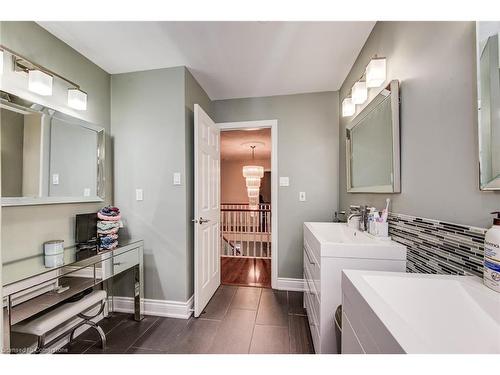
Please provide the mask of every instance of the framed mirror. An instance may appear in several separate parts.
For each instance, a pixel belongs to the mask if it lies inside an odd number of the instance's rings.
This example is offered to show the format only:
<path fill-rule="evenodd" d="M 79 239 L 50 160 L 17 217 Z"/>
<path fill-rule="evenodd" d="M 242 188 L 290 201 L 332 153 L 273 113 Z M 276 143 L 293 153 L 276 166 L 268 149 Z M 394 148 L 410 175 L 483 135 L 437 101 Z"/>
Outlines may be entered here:
<path fill-rule="evenodd" d="M 400 183 L 400 132 L 399 109 L 399 84 L 398 80 L 393 80 L 346 126 L 346 158 L 347 180 L 347 191 L 351 193 L 400 193 Z"/>
<path fill-rule="evenodd" d="M 499 46 L 500 40 L 500 21 L 493 21 L 491 22 L 477 22 L 476 26 L 477 48 L 477 77 L 478 99 L 478 129 L 479 151 L 479 164 L 480 168 L 479 179 L 479 185 L 481 190 L 500 190 L 500 54 L 500 50 Z"/>
<path fill-rule="evenodd" d="M 25 100 L 14 95 L 0 91 L 1 175 L 2 206 L 8 206 L 84 202 L 99 202 L 104 200 L 104 128 Z"/>

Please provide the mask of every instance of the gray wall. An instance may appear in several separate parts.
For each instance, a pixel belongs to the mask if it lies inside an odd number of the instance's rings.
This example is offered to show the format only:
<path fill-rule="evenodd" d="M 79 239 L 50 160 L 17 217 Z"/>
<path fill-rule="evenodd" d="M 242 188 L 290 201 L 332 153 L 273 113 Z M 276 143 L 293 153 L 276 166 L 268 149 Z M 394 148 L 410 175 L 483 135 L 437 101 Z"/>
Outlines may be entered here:
<path fill-rule="evenodd" d="M 290 177 L 290 187 L 280 187 L 278 192 L 279 224 L 279 244 L 278 277 L 285 278 L 302 278 L 303 239 L 302 234 L 303 221 L 330 221 L 338 205 L 338 115 L 338 92 L 324 92 L 318 93 L 213 101 L 216 122 L 228 122 L 278 119 L 278 175 Z M 307 195 L 307 202 L 299 202 L 298 196 L 300 191 L 305 191 Z"/>
<path fill-rule="evenodd" d="M 145 297 L 153 299 L 185 301 L 191 297 L 193 290 L 193 265 L 192 260 L 193 244 L 192 219 L 193 183 L 193 150 L 192 111 L 193 103 L 197 102 L 208 108 L 210 103 L 184 67 L 112 75 L 112 132 L 114 140 L 115 176 L 115 204 L 121 208 L 126 221 L 125 226 L 129 236 L 145 239 Z M 135 201 L 135 188 L 144 189 L 144 201 Z M 181 172 L 182 185 L 173 185 L 173 172 Z"/>
<path fill-rule="evenodd" d="M 368 204 L 382 207 L 388 195 L 392 200 L 392 211 L 418 216 L 484 227 L 491 226 L 490 212 L 500 207 L 500 192 L 480 192 L 478 186 L 478 158 L 476 74 L 475 51 L 475 24 L 471 22 L 378 22 L 372 32 L 340 90 L 340 103 L 354 83 L 361 75 L 370 58 L 375 55 L 387 57 L 388 80 L 398 78 L 401 82 L 401 159 L 402 193 L 389 195 L 383 194 L 347 194 L 346 189 L 345 148 L 345 126 L 351 118 L 340 118 L 340 155 L 339 159 L 340 183 L 340 208 L 347 209 L 350 204 Z"/>
<path fill-rule="evenodd" d="M 54 80 L 54 94 L 50 97 L 40 97 L 28 91 L 25 78 L 20 80 L 17 73 L 7 72 L 7 66 L 2 79 L 3 89 L 30 100 L 38 102 L 83 119 L 103 126 L 108 135 L 110 128 L 110 76 L 104 71 L 64 43 L 33 22 L 7 22 L 1 21 L 0 26 L 1 44 L 58 73 L 79 84 L 88 94 L 88 109 L 83 112 L 76 112 L 66 106 L 67 92 L 59 80 Z M 74 242 L 74 214 L 97 211 L 103 204 L 81 203 L 83 204 L 68 204 L 16 207 L 4 207 L 2 211 L 2 260 L 6 261 L 40 253 L 44 241 L 55 239 L 63 239 L 66 246 Z M 106 201 L 111 202 L 112 187 L 111 158 L 106 160 Z M 107 136 L 106 147 L 110 150 L 110 140 Z"/>

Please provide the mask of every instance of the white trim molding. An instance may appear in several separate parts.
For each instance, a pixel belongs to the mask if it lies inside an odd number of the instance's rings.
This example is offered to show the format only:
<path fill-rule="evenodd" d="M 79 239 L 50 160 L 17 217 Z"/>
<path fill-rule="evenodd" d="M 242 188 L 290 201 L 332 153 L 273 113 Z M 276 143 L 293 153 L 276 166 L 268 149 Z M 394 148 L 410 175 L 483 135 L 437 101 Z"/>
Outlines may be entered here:
<path fill-rule="evenodd" d="M 274 288 L 280 290 L 295 291 L 305 291 L 305 280 L 303 279 L 289 278 L 278 278 L 277 281 L 276 288 Z"/>
<path fill-rule="evenodd" d="M 278 258 L 279 254 L 278 233 L 278 192 L 279 188 L 278 181 L 279 172 L 278 157 L 278 120 L 275 119 L 271 120 L 248 121 L 236 122 L 217 123 L 217 124 L 221 131 L 248 129 L 271 128 L 271 204 L 271 217 L 272 239 L 271 266 L 271 287 L 274 289 L 280 289 L 278 286 Z"/>
<path fill-rule="evenodd" d="M 184 319 L 188 319 L 192 315 L 194 303 L 194 296 L 191 296 L 187 302 L 167 300 L 143 299 L 142 304 L 142 310 L 144 315 L 148 315 Z M 114 312 L 134 313 L 134 299 L 131 297 L 116 297 L 112 297 L 113 302 L 108 305 L 112 306 Z"/>

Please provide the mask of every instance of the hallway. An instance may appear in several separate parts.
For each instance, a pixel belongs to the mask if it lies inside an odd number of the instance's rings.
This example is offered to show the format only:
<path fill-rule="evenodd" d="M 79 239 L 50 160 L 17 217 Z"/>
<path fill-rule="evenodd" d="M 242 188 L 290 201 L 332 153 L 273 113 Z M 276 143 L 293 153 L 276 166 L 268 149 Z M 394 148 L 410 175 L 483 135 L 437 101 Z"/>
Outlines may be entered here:
<path fill-rule="evenodd" d="M 271 260 L 269 259 L 238 257 L 221 257 L 221 283 L 224 285 L 249 286 L 268 288 L 271 288 Z"/>
<path fill-rule="evenodd" d="M 101 325 L 107 336 L 107 348 L 103 351 L 97 342 L 97 335 L 92 329 L 77 337 L 73 343 L 62 348 L 60 353 L 87 354 L 123 354 L 127 353 L 150 354 L 176 353 L 181 354 L 244 354 L 248 353 L 277 354 L 309 354 L 314 353 L 307 320 L 303 306 L 303 293 L 248 287 L 241 287 L 221 285 L 207 306 L 200 318 L 180 319 L 147 316 L 140 322 L 133 321 L 131 314 L 113 313 L 111 317 L 101 321 Z"/>

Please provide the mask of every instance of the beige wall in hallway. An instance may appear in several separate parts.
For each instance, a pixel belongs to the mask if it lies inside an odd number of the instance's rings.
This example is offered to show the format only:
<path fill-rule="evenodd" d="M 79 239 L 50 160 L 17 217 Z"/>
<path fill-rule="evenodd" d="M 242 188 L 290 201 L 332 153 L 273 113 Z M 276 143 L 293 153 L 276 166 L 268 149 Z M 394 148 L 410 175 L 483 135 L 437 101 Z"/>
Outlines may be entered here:
<path fill-rule="evenodd" d="M 245 179 L 242 174 L 242 170 L 243 166 L 251 164 L 259 165 L 264 167 L 265 171 L 271 171 L 271 163 L 270 158 L 266 160 L 255 160 L 253 161 L 249 160 L 245 161 L 237 160 L 221 160 L 221 203 L 248 203 L 248 198 Z"/>

